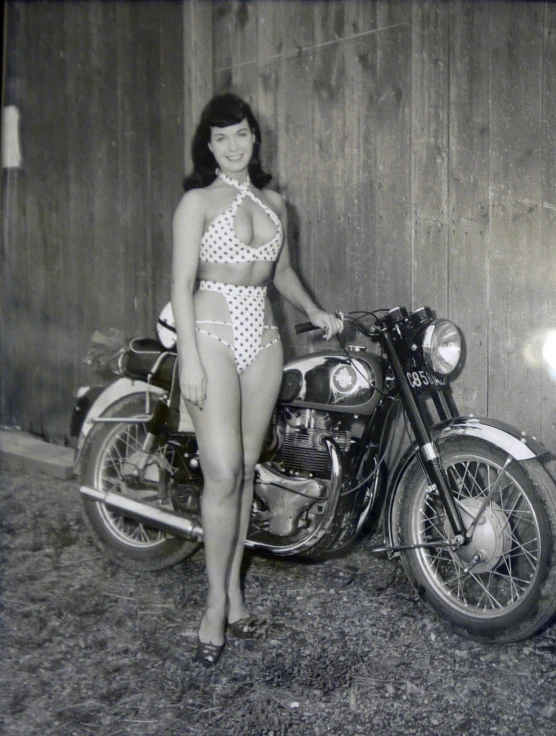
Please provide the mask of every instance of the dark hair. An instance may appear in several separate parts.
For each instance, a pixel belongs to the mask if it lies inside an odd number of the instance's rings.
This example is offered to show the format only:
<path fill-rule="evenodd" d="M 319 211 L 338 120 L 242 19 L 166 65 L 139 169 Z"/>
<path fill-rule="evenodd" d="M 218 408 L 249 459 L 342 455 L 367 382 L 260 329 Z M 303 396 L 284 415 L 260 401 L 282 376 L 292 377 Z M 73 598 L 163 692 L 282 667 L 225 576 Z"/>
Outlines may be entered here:
<path fill-rule="evenodd" d="M 253 152 L 248 168 L 250 179 L 257 188 L 261 188 L 268 184 L 272 177 L 263 171 L 259 158 L 261 142 L 261 134 L 259 125 L 249 105 L 243 100 L 233 93 L 225 93 L 213 97 L 205 106 L 192 140 L 191 154 L 193 163 L 193 172 L 184 178 L 184 191 L 207 186 L 215 180 L 217 164 L 215 159 L 208 146 L 211 136 L 211 127 L 225 127 L 237 124 L 246 119 L 255 137 Z"/>

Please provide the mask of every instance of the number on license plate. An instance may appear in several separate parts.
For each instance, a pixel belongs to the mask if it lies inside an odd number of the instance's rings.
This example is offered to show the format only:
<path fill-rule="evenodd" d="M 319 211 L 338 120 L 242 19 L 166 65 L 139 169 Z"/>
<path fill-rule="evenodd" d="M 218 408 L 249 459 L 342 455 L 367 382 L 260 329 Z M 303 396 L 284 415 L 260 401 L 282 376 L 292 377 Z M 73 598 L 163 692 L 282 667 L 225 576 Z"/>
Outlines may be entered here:
<path fill-rule="evenodd" d="M 437 377 L 425 370 L 414 370 L 412 371 L 406 371 L 406 377 L 411 388 L 421 388 L 426 389 L 430 388 L 443 387 L 446 385 L 446 379 L 443 377 Z"/>

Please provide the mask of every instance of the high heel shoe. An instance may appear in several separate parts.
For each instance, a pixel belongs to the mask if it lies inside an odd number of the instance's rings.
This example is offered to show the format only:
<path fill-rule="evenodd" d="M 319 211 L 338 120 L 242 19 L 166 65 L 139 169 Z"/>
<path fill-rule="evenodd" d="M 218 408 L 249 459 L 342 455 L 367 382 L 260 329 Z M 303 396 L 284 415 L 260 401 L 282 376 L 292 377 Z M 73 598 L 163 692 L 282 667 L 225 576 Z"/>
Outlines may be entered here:
<path fill-rule="evenodd" d="M 199 637 L 197 640 L 197 646 L 193 661 L 201 663 L 204 667 L 212 667 L 217 663 L 224 647 L 224 644 L 220 645 L 216 645 L 209 642 L 202 642 Z"/>
<path fill-rule="evenodd" d="M 228 624 L 227 630 L 232 636 L 242 639 L 260 639 L 283 638 L 279 635 L 286 633 L 286 627 L 279 622 L 269 620 L 255 616 L 247 616 Z"/>

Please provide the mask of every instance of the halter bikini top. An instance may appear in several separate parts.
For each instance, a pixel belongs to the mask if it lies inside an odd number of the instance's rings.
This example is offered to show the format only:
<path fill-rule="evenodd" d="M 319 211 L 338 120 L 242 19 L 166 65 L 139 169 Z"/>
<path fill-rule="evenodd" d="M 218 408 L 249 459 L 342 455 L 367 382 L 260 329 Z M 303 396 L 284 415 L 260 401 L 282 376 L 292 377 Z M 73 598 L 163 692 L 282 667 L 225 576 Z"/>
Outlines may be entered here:
<path fill-rule="evenodd" d="M 219 177 L 228 184 L 238 189 L 238 193 L 230 207 L 218 216 L 210 225 L 202 236 L 199 256 L 200 260 L 212 263 L 237 263 L 263 261 L 276 261 L 282 244 L 282 225 L 279 217 L 257 197 L 251 191 L 249 178 L 244 184 L 240 184 L 220 171 Z M 234 231 L 234 220 L 236 212 L 246 196 L 259 205 L 269 217 L 276 226 L 277 232 L 273 239 L 260 247 L 251 247 L 241 242 L 237 237 Z"/>

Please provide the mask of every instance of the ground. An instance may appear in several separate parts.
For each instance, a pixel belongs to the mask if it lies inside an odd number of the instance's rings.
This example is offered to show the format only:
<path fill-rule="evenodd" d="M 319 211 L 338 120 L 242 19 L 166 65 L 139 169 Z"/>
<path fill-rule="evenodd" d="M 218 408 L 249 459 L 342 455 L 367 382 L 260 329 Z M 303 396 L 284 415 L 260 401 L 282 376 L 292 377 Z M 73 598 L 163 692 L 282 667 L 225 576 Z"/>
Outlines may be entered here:
<path fill-rule="evenodd" d="M 0 733 L 11 736 L 183 736 L 191 733 L 206 736 L 406 736 L 553 735 L 556 731 L 556 623 L 529 640 L 515 645 L 489 646 L 455 636 L 417 600 L 398 563 L 370 555 L 370 540 L 363 540 L 345 556 L 315 564 L 252 556 L 246 574 L 246 595 L 254 613 L 275 616 L 290 627 L 285 638 L 260 642 L 230 640 L 218 665 L 209 671 L 192 662 L 197 624 L 202 614 L 205 585 L 202 547 L 189 561 L 159 573 L 137 574 L 116 567 L 96 550 L 82 522 L 77 483 L 0 470 L 1 522 L 2 628 L 0 634 Z"/>

